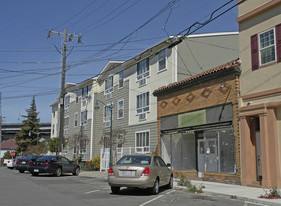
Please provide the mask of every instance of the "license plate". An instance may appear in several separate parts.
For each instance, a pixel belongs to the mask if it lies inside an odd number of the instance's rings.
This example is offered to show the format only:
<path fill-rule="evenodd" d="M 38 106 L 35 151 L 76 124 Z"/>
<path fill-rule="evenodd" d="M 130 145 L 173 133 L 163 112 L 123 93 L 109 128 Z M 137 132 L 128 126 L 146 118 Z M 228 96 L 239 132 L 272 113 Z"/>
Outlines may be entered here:
<path fill-rule="evenodd" d="M 34 169 L 34 172 L 39 172 L 39 170 L 38 169 Z"/>
<path fill-rule="evenodd" d="M 24 162 L 23 160 L 22 164 L 26 164 L 25 160 Z"/>
<path fill-rule="evenodd" d="M 123 176 L 133 176 L 133 172 L 131 171 L 123 171 Z"/>

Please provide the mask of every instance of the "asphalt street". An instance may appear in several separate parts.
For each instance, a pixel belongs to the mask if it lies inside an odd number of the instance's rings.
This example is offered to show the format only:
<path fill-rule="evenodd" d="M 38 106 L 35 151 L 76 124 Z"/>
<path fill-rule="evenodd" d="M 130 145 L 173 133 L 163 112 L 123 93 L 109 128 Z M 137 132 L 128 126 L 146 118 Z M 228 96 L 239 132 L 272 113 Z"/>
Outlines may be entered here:
<path fill-rule="evenodd" d="M 153 196 L 147 190 L 123 188 L 118 195 L 113 195 L 107 183 L 106 179 L 102 178 L 92 177 L 65 175 L 58 177 L 48 174 L 40 175 L 36 177 L 32 176 L 27 172 L 21 174 L 16 170 L 10 170 L 4 167 L 0 167 L 0 205 L 3 206 L 33 205 L 48 206 L 52 205 L 61 206 L 81 206 L 96 205 L 94 206 L 116 205 L 133 206 L 131 205 L 142 206 L 146 205 L 153 206 L 174 205 L 181 206 L 185 205 L 195 206 L 202 205 L 219 206 L 228 205 L 241 206 L 245 205 L 243 201 L 235 199 L 226 198 L 217 196 L 200 195 L 190 194 L 183 190 L 167 189 L 161 188 L 159 195 Z"/>

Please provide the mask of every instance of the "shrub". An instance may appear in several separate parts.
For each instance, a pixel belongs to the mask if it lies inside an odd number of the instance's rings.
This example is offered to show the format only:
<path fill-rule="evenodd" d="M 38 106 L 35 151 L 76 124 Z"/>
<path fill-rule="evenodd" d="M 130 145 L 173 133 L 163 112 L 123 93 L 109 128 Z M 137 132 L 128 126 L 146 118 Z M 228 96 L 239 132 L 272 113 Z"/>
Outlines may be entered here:
<path fill-rule="evenodd" d="M 270 191 L 263 190 L 265 191 L 265 195 L 260 195 L 259 198 L 272 199 L 276 199 L 281 198 L 280 192 L 278 188 L 277 187 L 273 187 L 268 190 Z"/>
<path fill-rule="evenodd" d="M 183 186 L 187 187 L 187 191 L 189 192 L 196 193 L 203 193 L 203 189 L 206 187 L 202 184 L 198 185 L 199 186 L 194 185 L 182 174 L 181 173 L 180 178 L 177 182 L 179 186 Z"/>
<path fill-rule="evenodd" d="M 100 157 L 96 157 L 90 160 L 91 161 L 86 161 L 85 164 L 84 169 L 89 171 L 96 170 L 100 170 Z"/>

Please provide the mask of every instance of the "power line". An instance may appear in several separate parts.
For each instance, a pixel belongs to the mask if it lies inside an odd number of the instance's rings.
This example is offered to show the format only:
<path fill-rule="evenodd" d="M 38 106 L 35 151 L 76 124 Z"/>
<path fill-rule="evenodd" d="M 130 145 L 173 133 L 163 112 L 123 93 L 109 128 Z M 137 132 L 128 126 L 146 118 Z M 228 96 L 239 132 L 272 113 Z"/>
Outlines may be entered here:
<path fill-rule="evenodd" d="M 61 26 L 67 23 L 74 18 L 79 15 L 84 11 L 87 9 L 97 1 L 95 0 L 93 1 L 77 13 L 62 23 L 56 26 L 54 29 L 56 29 Z"/>

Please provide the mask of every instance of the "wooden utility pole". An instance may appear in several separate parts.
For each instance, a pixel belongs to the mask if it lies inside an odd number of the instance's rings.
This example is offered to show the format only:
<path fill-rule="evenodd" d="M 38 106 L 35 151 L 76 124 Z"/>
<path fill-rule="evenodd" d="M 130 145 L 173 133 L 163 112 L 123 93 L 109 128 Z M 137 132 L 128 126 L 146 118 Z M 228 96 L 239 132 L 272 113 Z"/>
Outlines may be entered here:
<path fill-rule="evenodd" d="M 75 37 L 78 39 L 78 43 L 81 43 L 81 35 L 78 36 L 74 34 L 67 34 L 67 30 L 65 29 L 64 28 L 64 33 L 58 32 L 57 32 L 50 30 L 48 32 L 48 37 L 46 38 L 50 38 L 51 33 L 61 36 L 63 35 L 64 39 L 62 49 L 62 54 L 63 58 L 62 63 L 62 69 L 61 84 L 61 88 L 59 102 L 60 107 L 59 124 L 59 153 L 61 154 L 63 149 L 63 145 L 64 127 L 64 101 L 66 92 L 65 89 L 65 85 L 66 65 L 66 61 L 67 41 L 67 37 L 69 37 L 69 41 L 72 41 L 73 37 Z"/>

